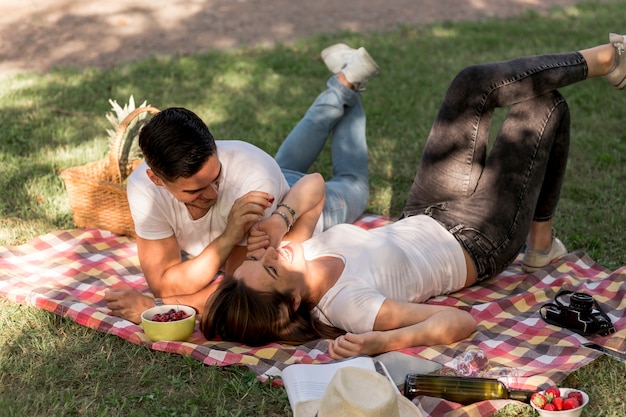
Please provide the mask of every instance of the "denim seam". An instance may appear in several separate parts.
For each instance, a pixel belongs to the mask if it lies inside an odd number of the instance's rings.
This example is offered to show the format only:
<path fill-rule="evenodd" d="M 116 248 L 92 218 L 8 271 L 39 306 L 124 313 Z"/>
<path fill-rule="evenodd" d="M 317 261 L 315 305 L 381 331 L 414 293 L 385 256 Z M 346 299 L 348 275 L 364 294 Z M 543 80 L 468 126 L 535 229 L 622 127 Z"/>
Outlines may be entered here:
<path fill-rule="evenodd" d="M 515 228 L 517 230 L 520 211 L 524 197 L 528 194 L 526 191 L 528 187 L 530 176 L 535 165 L 537 153 L 540 147 L 540 145 L 545 139 L 545 130 L 549 120 L 551 119 L 557 107 L 565 103 L 565 99 L 561 96 L 557 98 L 542 122 L 538 140 L 536 140 L 533 154 L 527 169 L 524 182 L 518 198 L 516 212 L 512 223 L 508 233 L 507 234 L 508 240 L 514 234 Z M 552 217 L 555 216 L 553 212 Z"/>

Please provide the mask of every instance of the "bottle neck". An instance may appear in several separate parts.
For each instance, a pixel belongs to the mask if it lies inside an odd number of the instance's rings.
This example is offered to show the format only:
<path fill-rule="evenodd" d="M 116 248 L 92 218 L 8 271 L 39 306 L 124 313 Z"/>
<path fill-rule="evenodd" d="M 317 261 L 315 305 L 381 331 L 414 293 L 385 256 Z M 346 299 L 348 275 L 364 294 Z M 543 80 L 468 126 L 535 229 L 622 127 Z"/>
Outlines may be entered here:
<path fill-rule="evenodd" d="M 535 391 L 515 390 L 509 390 L 509 398 L 515 400 L 523 402 L 528 403 L 530 402 L 530 398 L 534 392 Z"/>

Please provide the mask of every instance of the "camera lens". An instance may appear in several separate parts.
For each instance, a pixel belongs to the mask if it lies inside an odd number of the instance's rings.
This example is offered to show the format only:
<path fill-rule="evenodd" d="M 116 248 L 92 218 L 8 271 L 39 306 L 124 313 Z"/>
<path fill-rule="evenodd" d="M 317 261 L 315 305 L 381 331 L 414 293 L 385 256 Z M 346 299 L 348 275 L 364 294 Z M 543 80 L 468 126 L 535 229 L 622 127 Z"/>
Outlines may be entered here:
<path fill-rule="evenodd" d="M 593 308 L 593 299 L 590 295 L 582 293 L 577 292 L 572 294 L 570 300 L 570 307 L 574 309 L 578 310 L 582 312 L 591 312 Z"/>

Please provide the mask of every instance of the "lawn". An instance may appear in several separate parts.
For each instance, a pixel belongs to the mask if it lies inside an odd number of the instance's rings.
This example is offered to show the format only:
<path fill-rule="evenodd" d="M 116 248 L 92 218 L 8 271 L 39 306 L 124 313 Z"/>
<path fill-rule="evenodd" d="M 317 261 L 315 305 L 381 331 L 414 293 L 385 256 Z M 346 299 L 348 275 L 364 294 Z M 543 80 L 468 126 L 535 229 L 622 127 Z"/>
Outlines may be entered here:
<path fill-rule="evenodd" d="M 421 26 L 403 26 L 389 32 L 365 34 L 348 32 L 310 37 L 292 45 L 269 48 L 242 48 L 232 51 L 152 58 L 104 70 L 60 69 L 41 76 L 27 73 L 0 78 L 0 177 L 3 183 L 0 205 L 0 246 L 21 244 L 40 234 L 73 227 L 72 216 L 59 171 L 107 156 L 106 113 L 110 111 L 109 98 L 124 104 L 130 96 L 158 107 L 185 106 L 201 115 L 217 139 L 245 139 L 273 154 L 330 76 L 318 56 L 320 49 L 337 41 L 366 46 L 382 68 L 382 75 L 370 83 L 362 98 L 368 118 L 371 188 L 368 211 L 396 217 L 400 211 L 412 180 L 424 141 L 448 82 L 464 65 L 511 58 L 522 55 L 567 51 L 589 47 L 607 41 L 608 32 L 624 32 L 624 2 L 597 5 L 590 3 L 544 13 L 530 12 L 511 19 L 488 19 L 469 23 L 447 22 Z M 149 350 L 112 336 L 104 335 L 48 313 L 0 299 L 0 416 L 281 416 L 291 414 L 284 390 L 262 383 L 244 368 L 221 368 L 205 366 L 192 359 Z M 626 191 L 626 131 L 622 123 L 626 117 L 626 91 L 617 91 L 603 80 L 592 80 L 562 90 L 572 109 L 572 132 L 570 158 L 555 228 L 569 250 L 581 250 L 611 271 L 626 264 Z M 602 358 L 570 375 L 564 384 L 588 391 L 593 402 L 583 416 L 625 416 L 626 364 Z M 534 415 L 530 407 L 508 407 L 497 416 Z M 329 176 L 330 160 L 327 151 L 315 169 Z"/>

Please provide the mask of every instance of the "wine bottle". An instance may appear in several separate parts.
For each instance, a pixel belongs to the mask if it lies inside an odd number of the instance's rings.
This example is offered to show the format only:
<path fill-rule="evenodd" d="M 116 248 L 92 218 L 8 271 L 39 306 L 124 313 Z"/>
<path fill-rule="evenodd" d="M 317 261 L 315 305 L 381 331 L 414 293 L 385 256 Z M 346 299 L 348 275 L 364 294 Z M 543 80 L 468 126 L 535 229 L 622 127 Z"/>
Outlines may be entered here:
<path fill-rule="evenodd" d="M 440 398 L 466 405 L 476 402 L 487 400 L 504 399 L 511 399 L 529 403 L 530 397 L 535 391 L 510 390 L 500 381 L 496 379 L 469 377 L 448 376 L 419 374 L 407 374 L 405 382 L 404 392 L 404 396 L 411 400 L 415 397 L 422 395 Z"/>

